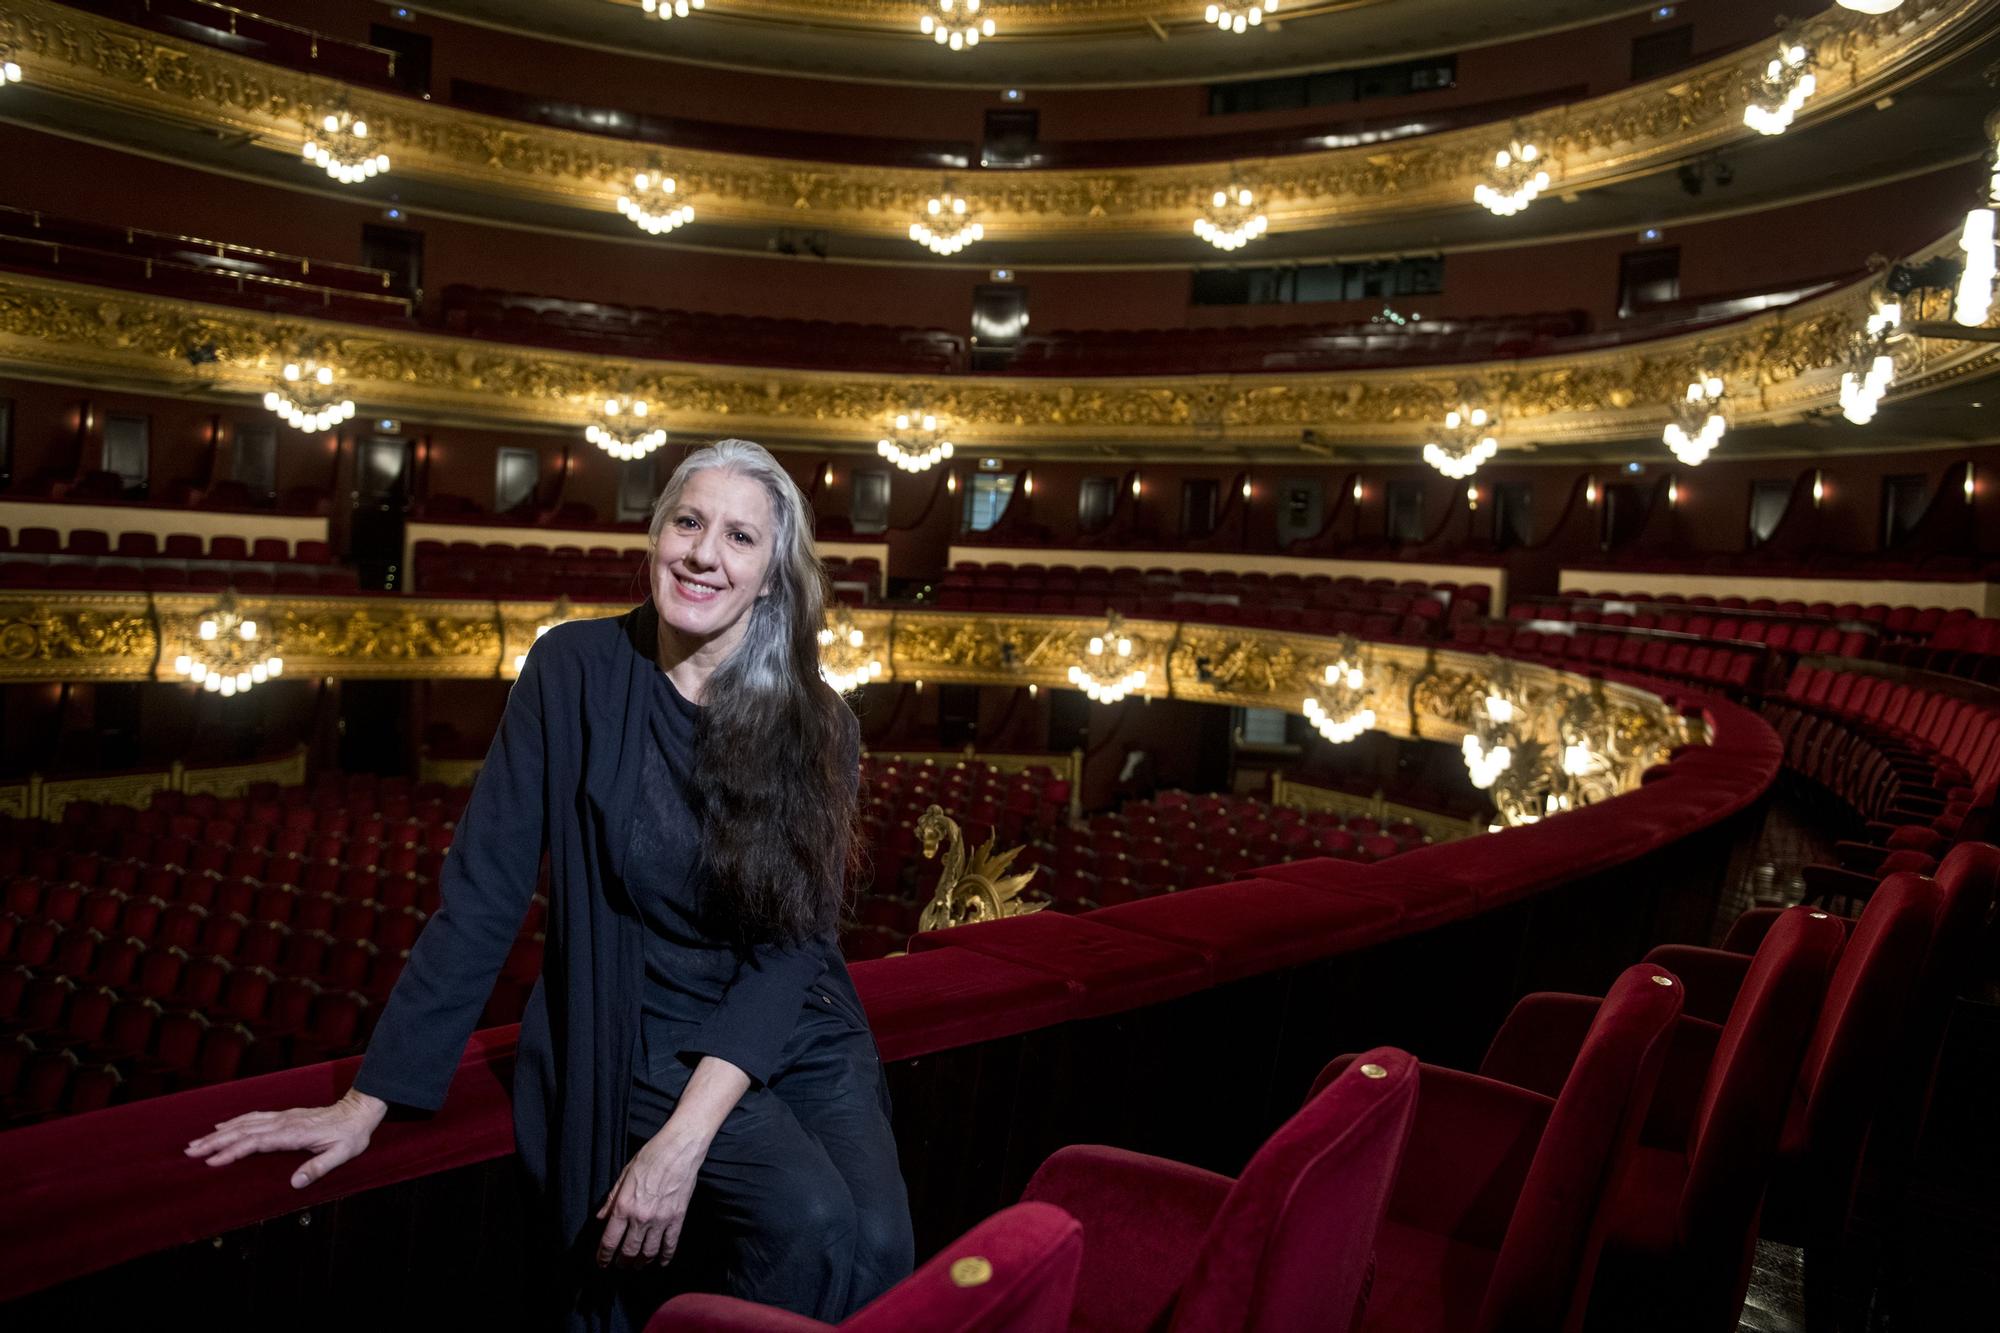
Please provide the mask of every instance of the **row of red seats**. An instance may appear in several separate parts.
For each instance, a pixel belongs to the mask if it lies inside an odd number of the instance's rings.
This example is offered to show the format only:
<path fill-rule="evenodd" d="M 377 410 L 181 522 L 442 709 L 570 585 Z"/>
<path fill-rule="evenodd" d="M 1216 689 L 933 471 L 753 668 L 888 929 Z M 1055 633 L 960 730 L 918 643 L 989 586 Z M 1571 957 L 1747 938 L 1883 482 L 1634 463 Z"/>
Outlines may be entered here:
<path fill-rule="evenodd" d="M 1790 557 L 1751 552 L 1698 556 L 1670 553 L 1612 553 L 1603 567 L 1638 573 L 1673 575 L 1759 576 L 1777 578 L 1828 578 L 1846 582 L 1885 579 L 1954 582 L 2000 579 L 2000 562 L 1988 556 L 1951 554 L 1907 555 L 1891 551 L 1851 552 L 1823 551 L 1809 555 Z"/>
<path fill-rule="evenodd" d="M 324 565 L 332 563 L 331 548 L 323 540 L 301 539 L 294 543 L 285 538 L 214 535 L 205 540 L 196 534 L 169 534 L 163 539 L 149 531 L 126 531 L 113 535 L 105 530 L 74 528 L 65 539 L 57 528 L 25 527 L 15 534 L 0 526 L 0 554 L 99 559 L 108 557 L 126 561 L 218 561 L 239 563 Z"/>
<path fill-rule="evenodd" d="M 1585 674 L 1613 670 L 1690 681 L 1738 693 L 1756 693 L 1764 689 L 1767 652 L 1763 647 L 1735 648 L 1638 632 L 1558 632 L 1516 627 L 1511 621 L 1460 624 L 1453 629 L 1452 640 L 1456 647 L 1500 654 Z"/>
<path fill-rule="evenodd" d="M 413 548 L 413 590 L 424 595 L 552 598 L 564 594 L 576 601 L 630 601 L 645 595 L 645 551 L 635 548 L 548 546 L 538 543 L 443 541 L 419 540 Z M 852 560 L 829 559 L 825 562 L 832 582 L 853 585 L 856 593 L 879 588 L 880 561 L 869 556 Z"/>
<path fill-rule="evenodd" d="M 1750 1255 L 1758 1235 L 1820 1255 L 1807 1269 L 1808 1302 L 1824 1309 L 1862 1170 L 1914 1142 L 1953 997 L 1965 982 L 2000 878 L 2000 852 L 1985 846 L 1929 879 L 1904 874 L 1887 881 L 1855 923 L 1803 908 L 1746 914 L 1720 949 L 1662 945 L 1619 976 L 1603 998 L 1541 993 L 1520 1000 L 1474 1072 L 1422 1064 L 1388 1046 L 1337 1059 L 1320 1073 L 1302 1109 L 1274 1133 L 1235 1180 L 1142 1154 L 1095 1146 L 1063 1147 L 1040 1166 L 1016 1206 L 981 1224 L 977 1244 L 1033 1255 L 1035 1301 L 1005 1290 L 1012 1318 L 948 1307 L 914 1278 L 875 1306 L 939 1330 L 1092 1328 L 1137 1333 L 1165 1316 L 1224 1327 L 1254 1307 L 1273 1325 L 1345 1333 L 1444 1333 L 1470 1327 L 1582 1328 L 1587 1313 L 1607 1326 L 1731 1333 L 1742 1311 Z M 751 1308 L 717 1297 L 670 1301 L 654 1323 L 664 1333 L 747 1327 Z M 1912 1070 L 1914 1077 L 1882 1079 L 1882 1068 Z"/>
<path fill-rule="evenodd" d="M 1872 629 L 1881 640 L 1925 640 L 1948 626 L 1963 624 L 1976 618 L 1968 609 L 1904 604 L 1788 600 L 1734 596 L 1692 595 L 1566 590 L 1557 598 L 1522 598 L 1525 604 L 1559 603 L 1577 614 L 1557 618 L 1579 619 L 1586 612 L 1664 615 L 1691 608 L 1710 611 L 1716 624 L 1727 618 L 1721 612 L 1782 617 L 1802 617 L 1821 623 Z"/>
<path fill-rule="evenodd" d="M 1826 790 L 1865 819 L 1885 850 L 1913 850 L 1934 856 L 1957 839 L 1982 835 L 2000 791 L 2000 700 L 1961 697 L 1886 676 L 1802 667 L 1793 672 L 1783 698 L 1766 703 L 1766 715 L 1785 741 L 1788 766 Z"/>
<path fill-rule="evenodd" d="M 1945 673 L 1990 684 L 2000 684 L 2000 617 L 1966 617 L 1941 622 L 1925 642 L 1885 644 L 1877 655 L 1883 660 L 1911 667 Z"/>

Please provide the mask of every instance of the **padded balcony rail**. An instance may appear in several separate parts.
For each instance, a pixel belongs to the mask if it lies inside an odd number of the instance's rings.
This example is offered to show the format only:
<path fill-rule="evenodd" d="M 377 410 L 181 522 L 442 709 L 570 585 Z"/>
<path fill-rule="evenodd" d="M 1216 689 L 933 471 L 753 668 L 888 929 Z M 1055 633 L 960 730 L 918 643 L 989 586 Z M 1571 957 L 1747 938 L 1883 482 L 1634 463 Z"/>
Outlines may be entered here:
<path fill-rule="evenodd" d="M 1287 1112 L 1325 1058 L 1384 1025 L 1464 1059 L 1523 990 L 1601 985 L 1642 946 L 1664 939 L 1706 940 L 1730 843 L 1775 776 L 1783 754 L 1774 732 L 1745 708 L 1703 697 L 1711 744 L 1686 748 L 1631 792 L 1569 814 L 1483 838 L 1424 847 L 1376 864 L 1315 859 L 1264 868 L 1229 884 L 1171 893 L 1075 916 L 1037 914 L 921 937 L 912 955 L 855 964 L 853 973 L 890 1073 L 921 1244 L 935 1245 L 1014 1196 L 1040 1158 L 1059 1143 L 1091 1138 L 1236 1167 Z M 270 1271 L 270 1247 L 327 1245 L 375 1192 L 435 1187 L 512 1153 L 508 1092 L 517 1032 L 509 1027 L 475 1034 L 444 1107 L 434 1118 L 385 1122 L 367 1153 L 304 1192 L 289 1188 L 290 1155 L 272 1154 L 216 1171 L 183 1156 L 184 1142 L 241 1111 L 330 1101 L 349 1085 L 355 1061 L 333 1062 L 69 1117 L 0 1135 L 0 1290 L 11 1317 L 38 1318 L 197 1295 L 193 1271 L 246 1287 Z M 504 1310 L 507 1293 L 468 1292 L 428 1246 L 408 1257 L 462 1313 L 468 1300 Z M 1233 1097 L 1176 1098 L 1160 1078 L 1193 1048 L 1211 1052 L 1202 1076 Z M 511 1193 L 493 1176 L 470 1203 L 508 1245 Z M 299 1268 L 300 1292 L 341 1299 L 331 1263 Z M 360 1252 L 382 1255 L 381 1214 L 364 1230 L 343 1232 Z M 450 1271 L 507 1276 L 460 1248 Z M 320 1228 L 261 1228 L 291 1216 Z M 461 1237 L 485 1255 L 491 1237 Z"/>

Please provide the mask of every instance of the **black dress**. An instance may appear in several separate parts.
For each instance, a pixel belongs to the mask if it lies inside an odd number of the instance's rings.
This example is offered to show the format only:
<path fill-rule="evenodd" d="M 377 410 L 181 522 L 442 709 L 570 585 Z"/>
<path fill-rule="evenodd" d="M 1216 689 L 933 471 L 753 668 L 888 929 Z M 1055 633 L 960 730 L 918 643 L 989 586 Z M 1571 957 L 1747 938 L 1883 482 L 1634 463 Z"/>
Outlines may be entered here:
<path fill-rule="evenodd" d="M 537 1324 L 581 1333 L 630 1333 L 633 1323 L 632 1274 L 596 1269 L 597 1211 L 638 1144 L 630 1132 L 652 1118 L 632 1108 L 649 1100 L 662 1120 L 693 1067 L 675 1054 L 662 1063 L 646 1050 L 642 1031 L 649 930 L 627 878 L 644 774 L 674 696 L 656 661 L 657 616 L 649 600 L 619 618 L 565 623 L 536 641 L 513 689 L 439 876 L 440 907 L 426 923 L 380 1016 L 353 1087 L 399 1106 L 434 1112 L 445 1104 L 470 1036 L 521 925 L 546 854 L 549 902 L 543 970 L 523 1014 L 512 1080 L 515 1140 L 548 1260 L 529 1296 L 557 1303 Z M 701 1026 L 678 1041 L 737 1063 L 754 1081 L 725 1132 L 755 1123 L 754 1111 L 778 1103 L 781 1087 L 800 1105 L 865 1108 L 871 1143 L 886 1137 L 887 1108 L 871 1038 L 868 1069 L 858 1064 L 859 1041 L 821 1041 L 831 1019 L 844 1037 L 866 1030 L 865 1018 L 833 938 L 794 949 L 766 948 L 740 967 Z M 885 1204 L 856 1211 L 857 1252 L 899 1254 L 910 1246 L 899 1176 Z M 714 963 L 713 950 L 688 949 L 689 976 Z M 732 1219 L 691 1230 L 682 1243 L 715 1238 Z M 885 1262 L 891 1283 L 910 1271 L 914 1258 Z M 834 1057 L 857 1062 L 847 1069 L 827 1068 Z M 849 1298 L 868 1283 L 850 1275 Z"/>
<path fill-rule="evenodd" d="M 629 1108 L 629 1151 L 634 1154 L 666 1122 L 702 1055 L 719 1055 L 752 1076 L 752 1086 L 727 1117 L 704 1159 L 675 1262 L 662 1272 L 630 1275 L 621 1297 L 636 1328 L 664 1298 L 684 1289 L 717 1289 L 829 1322 L 838 1322 L 909 1273 L 915 1265 L 908 1207 L 889 1121 L 889 1095 L 879 1053 L 831 936 L 806 949 L 825 963 L 824 975 L 806 986 L 798 1017 L 789 1032 L 739 1032 L 717 1018 L 744 963 L 703 921 L 700 829 L 690 792 L 699 707 L 685 700 L 661 672 L 647 720 L 652 733 L 625 862 L 627 887 L 646 924 L 639 1050 Z"/>

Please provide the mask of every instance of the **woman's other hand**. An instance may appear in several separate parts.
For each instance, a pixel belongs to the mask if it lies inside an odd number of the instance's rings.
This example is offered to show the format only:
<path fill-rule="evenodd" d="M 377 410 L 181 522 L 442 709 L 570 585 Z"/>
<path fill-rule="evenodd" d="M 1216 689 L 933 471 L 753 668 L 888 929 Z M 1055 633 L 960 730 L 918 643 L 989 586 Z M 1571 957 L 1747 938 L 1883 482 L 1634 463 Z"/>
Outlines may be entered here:
<path fill-rule="evenodd" d="M 301 1189 L 364 1151 L 387 1112 L 387 1104 L 381 1099 L 351 1089 L 332 1105 L 246 1113 L 216 1125 L 213 1132 L 191 1141 L 184 1150 L 187 1155 L 206 1159 L 209 1166 L 220 1166 L 257 1152 L 305 1150 L 315 1155 L 292 1174 L 290 1184 Z"/>
<path fill-rule="evenodd" d="M 700 1166 L 706 1154 L 706 1144 L 674 1132 L 671 1122 L 643 1146 L 622 1171 L 597 1217 L 606 1221 L 596 1254 L 598 1265 L 630 1268 L 669 1263 L 676 1250 Z"/>

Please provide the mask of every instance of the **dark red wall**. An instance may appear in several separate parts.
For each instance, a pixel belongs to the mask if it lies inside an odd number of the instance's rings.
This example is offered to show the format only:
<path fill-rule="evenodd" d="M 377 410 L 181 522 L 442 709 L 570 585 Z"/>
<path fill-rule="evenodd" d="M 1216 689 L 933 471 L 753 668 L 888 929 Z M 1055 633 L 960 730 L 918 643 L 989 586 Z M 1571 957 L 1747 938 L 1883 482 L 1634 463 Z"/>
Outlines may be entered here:
<path fill-rule="evenodd" d="M 1657 25 L 1645 14 L 1465 51 L 1458 58 L 1458 85 L 1451 90 L 1299 110 L 1209 117 L 1206 85 L 1028 92 L 1021 104 L 1002 103 L 997 86 L 917 87 L 758 74 L 624 55 L 423 16 L 396 23 L 382 6 L 361 0 L 264 0 L 259 11 L 351 40 L 366 40 L 372 22 L 429 34 L 433 43 L 433 97 L 445 102 L 453 77 L 594 105 L 743 125 L 899 138 L 978 141 L 986 109 L 1015 104 L 1040 110 L 1040 136 L 1046 140 L 1164 137 L 1307 124 L 1478 103 L 1582 84 L 1592 96 L 1629 86 L 1632 39 L 1692 22 L 1697 60 L 1770 36 L 1773 16 L 1788 8 L 1777 0 L 1683 0 L 1671 21 Z M 1197 32 L 1173 38 L 1175 42 L 1205 40 Z"/>

